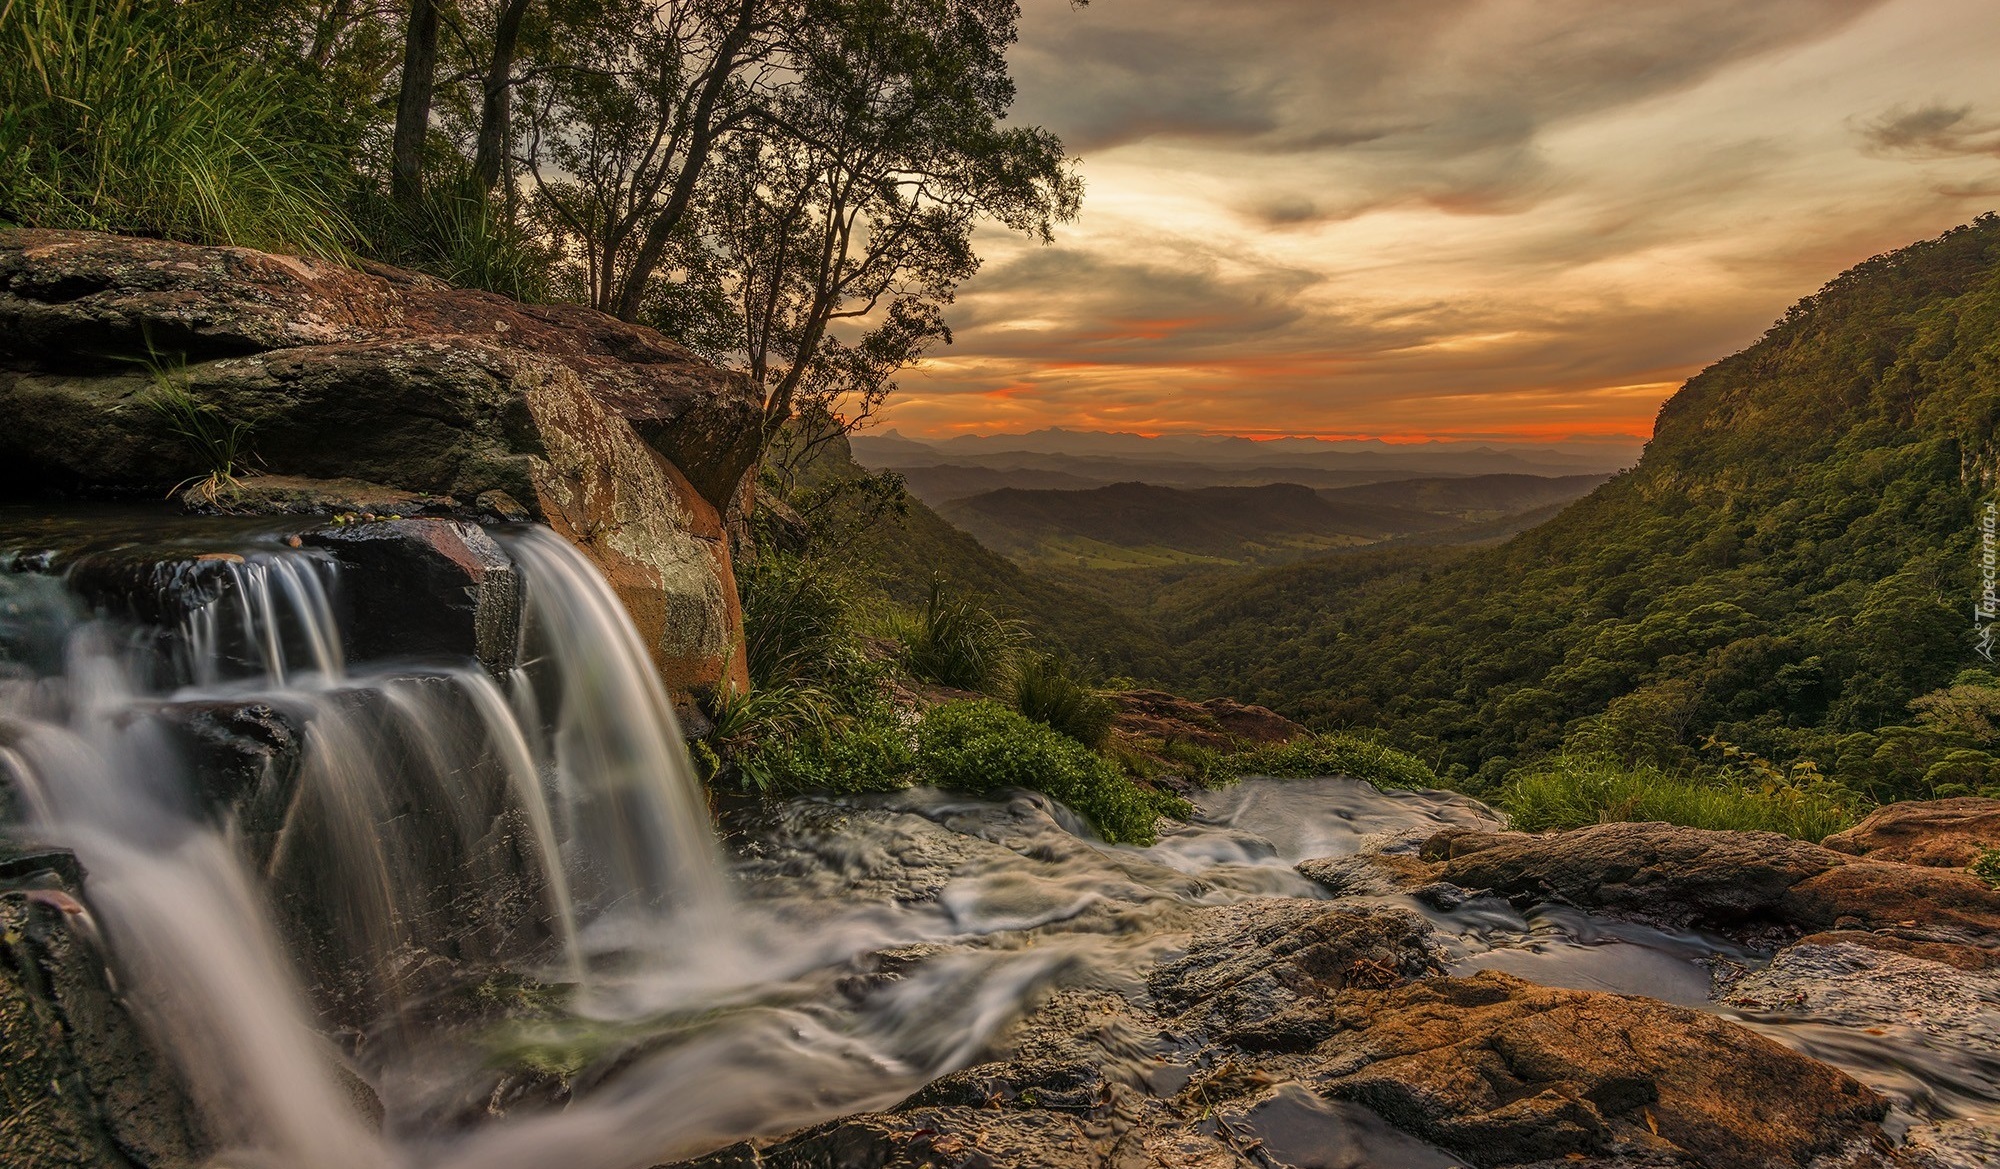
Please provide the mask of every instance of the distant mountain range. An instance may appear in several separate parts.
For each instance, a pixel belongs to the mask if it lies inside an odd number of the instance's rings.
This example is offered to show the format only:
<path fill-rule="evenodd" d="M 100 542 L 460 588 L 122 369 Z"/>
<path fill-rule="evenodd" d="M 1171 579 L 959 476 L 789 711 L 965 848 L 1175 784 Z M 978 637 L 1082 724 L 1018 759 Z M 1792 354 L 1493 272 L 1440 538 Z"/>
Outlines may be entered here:
<path fill-rule="evenodd" d="M 1396 538 L 1419 538 L 1426 543 L 1489 539 L 1509 532 L 1492 521 L 1578 499 L 1606 479 L 1603 474 L 1544 477 L 1518 473 L 1451 478 L 1423 478 L 1318 489 L 1295 483 L 1184 488 L 1129 481 L 1080 490 L 1005 487 L 938 504 L 942 517 L 1017 563 L 1072 569 L 1154 568 L 1180 564 L 1276 564 Z"/>
<path fill-rule="evenodd" d="M 854 457 L 865 466 L 900 470 L 950 467 L 1009 472 L 1060 473 L 1102 484 L 1133 480 L 1172 486 L 1254 485 L 1288 481 L 1318 487 L 1418 476 L 1462 476 L 1511 473 L 1551 476 L 1612 472 L 1634 464 L 1642 446 L 1638 439 L 1531 446 L 1462 442 L 1390 443 L 1377 440 L 1338 441 L 1307 438 L 1252 439 L 1223 435 L 1140 435 L 1051 429 L 1026 434 L 958 437 L 942 440 L 915 439 L 891 430 L 854 436 Z M 1058 486 L 1008 481 L 995 486 Z"/>

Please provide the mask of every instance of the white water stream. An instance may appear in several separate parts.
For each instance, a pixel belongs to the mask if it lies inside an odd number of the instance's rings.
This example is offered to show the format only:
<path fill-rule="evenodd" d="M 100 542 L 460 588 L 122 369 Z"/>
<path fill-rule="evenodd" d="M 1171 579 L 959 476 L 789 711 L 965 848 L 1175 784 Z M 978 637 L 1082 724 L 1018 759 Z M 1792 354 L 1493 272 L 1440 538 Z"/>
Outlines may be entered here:
<path fill-rule="evenodd" d="M 615 595 L 572 547 L 540 530 L 506 537 L 529 599 L 519 668 L 500 680 L 469 663 L 344 661 L 337 571 L 325 556 L 262 537 L 209 567 L 193 604 L 167 629 L 89 612 L 54 575 L 0 573 L 0 769 L 42 838 L 75 850 L 89 874 L 87 896 L 145 1019 L 182 1068 L 225 1147 L 220 1166 L 325 1169 L 636 1169 L 739 1139 L 896 1101 L 929 1079 L 979 1058 L 991 1036 L 1057 981 L 1128 985 L 1181 943 L 1194 908 L 1265 896 L 1325 897 L 1290 866 L 1301 858 L 1353 852 L 1366 836 L 1494 821 L 1477 803 L 1444 793 L 1383 793 L 1353 781 L 1254 782 L 1203 798 L 1201 820 L 1149 849 L 1113 848 L 1075 834 L 1074 818 L 1035 795 L 990 801 L 926 791 L 856 800 L 796 800 L 732 816 L 732 855 L 719 848 L 662 689 Z M 1700 1001 L 1710 960 L 1762 960 L 1717 938 L 1644 929 L 1552 909 L 1525 917 L 1493 901 L 1448 914 L 1427 909 L 1463 969 L 1492 965 L 1548 982 Z M 185 727 L 260 708 L 304 737 L 301 765 L 218 798 L 214 766 L 192 755 Z M 1953 1070 L 1913 1046 L 1882 1054 L 1880 1083 L 1911 1074 L 1976 1112 L 1991 1107 L 2000 1078 L 1989 1066 Z M 898 979 L 862 979 L 868 954 L 911 946 L 919 956 Z M 354 1106 L 364 1078 L 385 1112 L 378 1126 Z"/>

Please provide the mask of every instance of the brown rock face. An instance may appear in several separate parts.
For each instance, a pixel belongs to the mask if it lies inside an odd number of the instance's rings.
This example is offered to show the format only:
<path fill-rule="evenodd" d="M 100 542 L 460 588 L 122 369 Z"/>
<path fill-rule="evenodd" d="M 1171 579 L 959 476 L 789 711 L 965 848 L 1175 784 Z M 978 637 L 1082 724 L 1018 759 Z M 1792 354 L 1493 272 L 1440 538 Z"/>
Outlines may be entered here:
<path fill-rule="evenodd" d="M 1634 1169 L 1874 1169 L 1915 1164 L 1891 1147 L 1880 1126 L 1887 1101 L 1843 1072 L 1787 1049 L 1720 1017 L 1643 998 L 1542 987 L 1493 971 L 1470 978 L 1428 977 L 1433 945 L 1423 921 L 1408 913 L 1295 899 L 1205 909 L 1191 922 L 1187 950 L 1153 969 L 1146 995 L 1091 988 L 1062 990 L 1007 1032 L 996 1059 L 941 1077 L 892 1109 L 830 1121 L 774 1140 L 749 1140 L 673 1169 L 995 1169 L 1000 1166 L 1116 1166 L 1127 1169 L 1334 1165 Z"/>
<path fill-rule="evenodd" d="M 1118 708 L 1116 728 L 1130 735 L 1184 741 L 1201 746 L 1226 749 L 1245 743 L 1279 743 L 1305 733 L 1304 728 L 1271 710 L 1225 698 L 1197 702 L 1156 690 L 1133 690 L 1107 695 Z"/>
<path fill-rule="evenodd" d="M 1888 1109 L 1882 1097 L 1834 1068 L 1818 1063 L 1713 1015 L 1639 998 L 1541 987 L 1495 971 L 1464 979 L 1434 979 L 1391 990 L 1348 993 L 1339 1004 L 1342 1032 L 1319 1052 L 1339 1071 L 1316 1084 L 1323 1093 L 1367 1105 L 1399 1127 L 1459 1152 L 1481 1165 L 1503 1165 L 1642 1150 L 1691 1154 L 1695 1163 L 1725 1169 L 1801 1166 L 1869 1135 Z"/>
<path fill-rule="evenodd" d="M 1974 970 L 2000 964 L 2000 893 L 1964 872 L 1866 860 L 1775 834 L 1701 830 L 1659 823 L 1614 823 L 1546 835 L 1446 830 L 1425 843 L 1422 857 L 1436 866 L 1426 877 L 1470 889 L 1487 889 L 1520 902 L 1551 900 L 1658 921 L 1730 930 L 1775 927 L 1792 932 L 1843 931 L 1878 947 L 1905 953 L 1918 944 L 1931 959 Z"/>
<path fill-rule="evenodd" d="M 757 454 L 759 407 L 743 379 L 710 366 L 657 333 L 575 306 L 529 306 L 389 269 L 360 270 L 249 251 L 83 233 L 0 231 L 0 494 L 159 494 L 212 468 L 145 400 L 154 380 L 145 361 L 182 371 L 191 395 L 248 429 L 250 449 L 262 470 L 315 479 L 350 479 L 434 498 L 425 510 L 478 514 L 481 500 L 513 500 L 588 552 L 625 600 L 669 684 L 678 689 L 719 680 L 727 662 L 741 681 L 740 625 L 723 520 Z"/>
<path fill-rule="evenodd" d="M 1985 849 L 2000 847 L 2000 799 L 1963 797 L 1942 800 L 1901 802 L 1880 807 L 1854 827 L 1826 838 L 1823 845 L 1830 849 L 1876 861 L 1945 868 L 1965 868 Z"/>

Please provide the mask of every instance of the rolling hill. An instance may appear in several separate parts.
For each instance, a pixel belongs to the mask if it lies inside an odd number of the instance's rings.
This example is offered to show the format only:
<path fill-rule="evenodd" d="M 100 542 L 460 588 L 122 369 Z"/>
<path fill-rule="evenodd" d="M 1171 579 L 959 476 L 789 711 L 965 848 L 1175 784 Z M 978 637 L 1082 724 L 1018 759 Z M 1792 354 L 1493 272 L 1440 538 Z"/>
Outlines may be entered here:
<path fill-rule="evenodd" d="M 1458 529 L 1575 498 L 1604 480 L 1602 476 L 1543 477 L 1505 474 L 1450 479 L 1419 479 L 1318 490 L 1292 483 L 1186 489 L 1130 481 L 1082 491 L 1005 488 L 951 501 L 937 510 L 947 520 L 1020 564 L 1055 569 L 1141 569 L 1183 564 L 1244 565 L 1284 563 L 1402 536 L 1449 542 Z"/>
<path fill-rule="evenodd" d="M 1513 540 L 1436 564 L 1335 556 L 1224 582 L 1192 582 L 1163 636 L 1178 652 L 1172 680 L 1196 690 L 1234 694 L 1325 723 L 1372 723 L 1460 768 L 1492 778 L 1579 735 L 1673 763 L 1713 736 L 1779 762 L 1803 760 L 1873 795 L 1977 790 L 2000 781 L 2000 747 L 1989 719 L 1949 711 L 2000 709 L 2000 679 L 1964 670 L 1990 665 L 1974 646 L 1978 517 L 2000 474 L 2000 217 L 1993 216 L 1855 267 L 1792 308 L 1759 342 L 1693 377 L 1664 407 L 1640 464 Z"/>

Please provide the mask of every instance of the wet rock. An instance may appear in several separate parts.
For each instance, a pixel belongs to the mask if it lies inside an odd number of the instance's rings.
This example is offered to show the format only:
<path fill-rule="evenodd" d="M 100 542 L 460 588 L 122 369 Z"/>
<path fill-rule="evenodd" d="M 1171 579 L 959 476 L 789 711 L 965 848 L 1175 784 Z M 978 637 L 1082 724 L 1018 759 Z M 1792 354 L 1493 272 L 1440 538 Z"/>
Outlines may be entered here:
<path fill-rule="evenodd" d="M 1820 943 L 1802 942 L 1779 952 L 1768 966 L 1735 983 L 1726 1001 L 1732 1007 L 1776 1014 L 1799 1014 L 1864 1030 L 1888 1028 L 1917 1032 L 1946 1047 L 1987 1059 L 2000 1059 L 2000 975 L 1989 971 L 1969 971 L 1907 954 L 1896 954 L 1849 942 Z"/>
<path fill-rule="evenodd" d="M 1307 1050 L 1331 1034 L 1336 1026 L 1331 1006 L 1333 997 L 1349 987 L 1387 987 L 1441 969 L 1427 926 L 1417 915 L 1398 910 L 1368 909 L 1286 900 L 1267 900 L 1207 912 L 1184 956 L 1155 970 L 1148 983 L 1164 1012 L 1178 1013 L 1180 1025 L 1198 1027 L 1214 1039 L 1254 1052 Z"/>
<path fill-rule="evenodd" d="M 748 1141 L 681 1165 L 678 1169 L 1006 1169 L 1033 1165 L 1039 1169 L 1102 1169 L 1106 1162 L 1075 1119 L 1053 1112 L 943 1108 L 891 1114 L 863 1114 L 829 1122 L 762 1149 Z"/>
<path fill-rule="evenodd" d="M 1854 827 L 1826 838 L 1823 843 L 1826 848 L 1875 861 L 1963 869 L 1985 849 L 2000 847 L 2000 799 L 1963 797 L 1942 800 L 1898 802 L 1878 808 Z"/>
<path fill-rule="evenodd" d="M 307 544 L 332 550 L 342 566 L 343 598 L 352 608 L 349 652 L 359 659 L 413 656 L 471 656 L 497 675 L 516 665 L 523 598 L 519 573 L 506 553 L 478 525 L 442 519 L 401 519 L 358 523 L 311 532 L 304 537 Z"/>
<path fill-rule="evenodd" d="M 656 333 L 576 306 L 528 306 L 385 268 L 355 269 L 245 251 L 82 233 L 9 230 L 0 241 L 0 495 L 159 495 L 210 469 L 145 402 L 155 378 L 132 362 L 158 352 L 179 359 L 189 392 L 245 428 L 258 462 L 276 475 L 376 483 L 427 501 L 507 498 L 581 547 L 611 579 L 673 689 L 746 678 L 724 520 L 758 451 L 760 406 L 744 379 L 709 365 Z M 327 507 L 317 489 L 264 487 L 224 487 L 218 504 L 255 510 Z"/>
<path fill-rule="evenodd" d="M 25 1169 L 177 1169 L 204 1164 L 212 1151 L 177 1073 L 155 1053 L 116 993 L 88 911 L 79 898 L 81 872 L 67 853 L 9 857 L 0 868 L 0 1098 L 4 1099 L 4 1120 L 0 1120 L 0 1164 Z"/>
<path fill-rule="evenodd" d="M 195 485 L 183 489 L 177 497 L 185 510 L 202 514 L 227 515 L 361 515 L 382 517 L 451 516 L 466 511 L 452 497 L 412 492 L 352 478 L 318 479 L 287 475 L 259 475 L 223 483 L 211 490 Z"/>
<path fill-rule="evenodd" d="M 1350 991 L 1338 1001 L 1339 1033 L 1313 1053 L 1320 1066 L 1306 1080 L 1325 1095 L 1366 1105 L 1396 1126 L 1488 1167 L 1571 1158 L 1585 1161 L 1679 1153 L 1690 1163 L 1724 1169 L 1802 1166 L 1878 1137 L 1887 1101 L 1849 1077 L 1713 1015 L 1639 998 L 1540 987 L 1494 971 L 1466 979 L 1440 977 L 1385 991 Z"/>
<path fill-rule="evenodd" d="M 1786 896 L 1794 886 L 1843 864 L 1847 858 L 1779 834 L 1710 831 L 1657 823 L 1611 823 L 1548 835 L 1447 830 L 1432 837 L 1423 847 L 1422 858 L 1441 863 L 1440 878 L 1461 886 L 1489 889 L 1519 900 L 1554 900 L 1686 924 L 1722 927 L 1783 918 Z"/>
<path fill-rule="evenodd" d="M 295 789 L 305 739 L 300 721 L 266 702 L 192 701 L 162 704 L 153 715 L 174 736 L 198 783 L 211 817 L 232 822 L 253 842 L 275 838 Z"/>
<path fill-rule="evenodd" d="M 1488 889 L 1521 904 L 1551 900 L 1655 922 L 1754 934 L 1764 930 L 1787 942 L 1809 932 L 1844 931 L 1892 952 L 1916 943 L 1959 947 L 1954 962 L 1984 967 L 2000 950 L 2000 894 L 1964 872 L 1867 861 L 1776 834 L 1701 830 L 1658 823 L 1616 823 L 1545 835 L 1447 830 L 1432 837 L 1422 849 L 1437 878 L 1465 887 Z"/>

